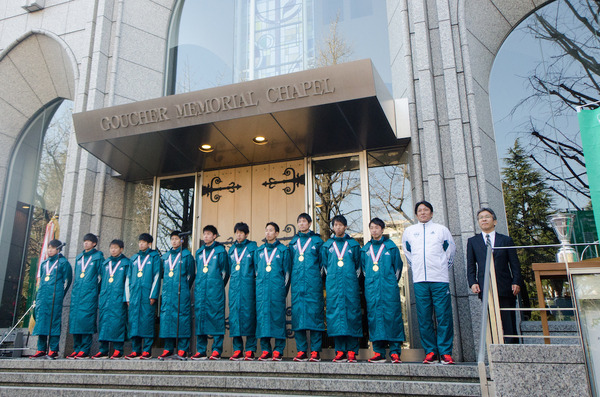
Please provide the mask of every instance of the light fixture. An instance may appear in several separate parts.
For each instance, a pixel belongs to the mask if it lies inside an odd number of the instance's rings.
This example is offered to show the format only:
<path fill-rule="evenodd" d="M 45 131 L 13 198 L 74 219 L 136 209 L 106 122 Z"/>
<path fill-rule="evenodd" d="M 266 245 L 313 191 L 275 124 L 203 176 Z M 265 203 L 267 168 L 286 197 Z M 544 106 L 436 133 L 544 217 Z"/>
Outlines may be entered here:
<path fill-rule="evenodd" d="M 24 205 L 23 204 L 22 209 L 28 209 L 31 207 L 28 205 Z"/>
<path fill-rule="evenodd" d="M 24 5 L 21 7 L 23 8 L 29 12 L 33 12 L 41 10 L 45 8 L 45 0 L 26 0 Z"/>
<path fill-rule="evenodd" d="M 267 143 L 268 143 L 268 141 L 266 137 L 262 136 L 257 136 L 253 138 L 253 142 L 258 145 L 263 145 Z"/>
<path fill-rule="evenodd" d="M 213 151 L 215 149 L 209 144 L 202 144 L 198 149 L 203 152 L 208 153 Z"/>

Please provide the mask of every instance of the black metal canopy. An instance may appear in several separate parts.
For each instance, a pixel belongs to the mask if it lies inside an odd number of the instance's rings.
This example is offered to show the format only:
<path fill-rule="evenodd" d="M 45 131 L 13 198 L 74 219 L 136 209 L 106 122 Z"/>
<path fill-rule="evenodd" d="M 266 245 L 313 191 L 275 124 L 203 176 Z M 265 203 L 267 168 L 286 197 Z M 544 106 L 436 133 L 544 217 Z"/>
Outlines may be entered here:
<path fill-rule="evenodd" d="M 394 104 L 391 96 L 368 59 L 306 71 L 170 96 L 74 114 L 73 118 L 77 140 L 80 145 L 120 174 L 127 180 L 139 180 L 159 176 L 177 174 L 338 153 L 393 146 L 402 143 L 396 138 Z M 257 135 L 267 138 L 267 144 L 259 145 L 252 141 Z M 212 146 L 212 152 L 204 152 L 198 149 L 203 143 Z"/>

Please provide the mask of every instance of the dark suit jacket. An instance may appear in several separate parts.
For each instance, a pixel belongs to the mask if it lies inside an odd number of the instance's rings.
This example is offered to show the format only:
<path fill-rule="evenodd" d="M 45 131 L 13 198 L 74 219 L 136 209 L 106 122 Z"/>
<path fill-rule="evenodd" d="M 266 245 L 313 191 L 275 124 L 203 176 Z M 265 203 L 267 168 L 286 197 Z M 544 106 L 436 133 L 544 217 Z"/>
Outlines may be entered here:
<path fill-rule="evenodd" d="M 512 289 L 513 284 L 520 286 L 522 281 L 519 259 L 518 260 L 516 249 L 500 250 L 493 251 L 494 262 L 498 292 L 498 296 L 513 296 Z M 484 275 L 484 270 L 486 258 L 486 246 L 481 233 L 480 233 L 468 239 L 467 248 L 467 272 L 469 287 L 478 283 L 483 291 Z M 511 237 L 497 233 L 495 235 L 494 247 L 498 247 L 515 246 Z"/>

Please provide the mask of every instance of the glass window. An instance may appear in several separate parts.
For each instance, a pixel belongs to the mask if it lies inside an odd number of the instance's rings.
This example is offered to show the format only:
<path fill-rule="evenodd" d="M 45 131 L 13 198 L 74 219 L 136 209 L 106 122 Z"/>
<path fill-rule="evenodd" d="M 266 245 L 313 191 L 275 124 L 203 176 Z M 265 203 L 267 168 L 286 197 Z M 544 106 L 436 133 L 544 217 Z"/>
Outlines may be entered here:
<path fill-rule="evenodd" d="M 295 72 L 326 65 L 361 59 L 371 58 L 378 72 L 391 91 L 391 80 L 386 1 L 380 0 L 284 0 L 186 1 L 180 0 L 173 15 L 170 30 L 166 89 L 166 94 L 181 93 Z"/>
<path fill-rule="evenodd" d="M 127 183 L 126 190 L 125 209 L 123 223 L 123 240 L 125 244 L 124 254 L 130 256 L 138 251 L 138 238 L 141 233 L 149 233 L 151 229 L 152 197 L 153 195 L 153 180 L 149 180 L 132 183 Z"/>
<path fill-rule="evenodd" d="M 178 230 L 182 232 L 188 232 L 192 231 L 194 215 L 195 176 L 188 176 L 186 177 L 163 179 L 160 180 L 160 188 L 158 210 L 158 223 L 157 234 L 155 237 L 155 247 L 163 254 L 171 248 L 170 239 L 170 233 L 174 230 Z"/>
<path fill-rule="evenodd" d="M 30 307 L 35 297 L 36 279 L 38 267 L 47 225 L 51 223 L 56 226 L 52 238 L 61 236 L 58 226 L 58 219 L 65 169 L 69 138 L 73 130 L 72 123 L 72 102 L 65 100 L 54 102 L 38 113 L 25 129 L 13 153 L 7 185 L 2 223 L 2 240 L 0 260 L 0 279 L 5 279 L 0 291 L 0 327 L 11 327 Z M 23 322 L 23 326 L 27 326 L 30 318 L 26 317 Z"/>

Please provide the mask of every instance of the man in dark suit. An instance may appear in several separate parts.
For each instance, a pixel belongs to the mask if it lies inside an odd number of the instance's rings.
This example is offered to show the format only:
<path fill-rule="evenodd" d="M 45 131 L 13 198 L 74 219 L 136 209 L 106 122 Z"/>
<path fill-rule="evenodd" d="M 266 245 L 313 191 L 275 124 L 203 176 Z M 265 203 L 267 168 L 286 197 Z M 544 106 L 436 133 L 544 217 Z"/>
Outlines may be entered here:
<path fill-rule="evenodd" d="M 484 281 L 487 246 L 498 247 L 514 246 L 512 238 L 496 232 L 497 218 L 493 210 L 489 208 L 481 208 L 477 214 L 478 223 L 482 232 L 468 239 L 467 248 L 467 273 L 469 285 L 473 293 L 478 293 L 481 300 L 482 290 Z M 500 308 L 516 308 L 516 298 L 520 291 L 520 286 L 522 281 L 519 261 L 515 249 L 493 251 L 493 255 Z M 517 335 L 515 311 L 501 311 L 501 317 L 504 335 Z M 518 338 L 505 338 L 505 343 L 518 343 Z"/>

